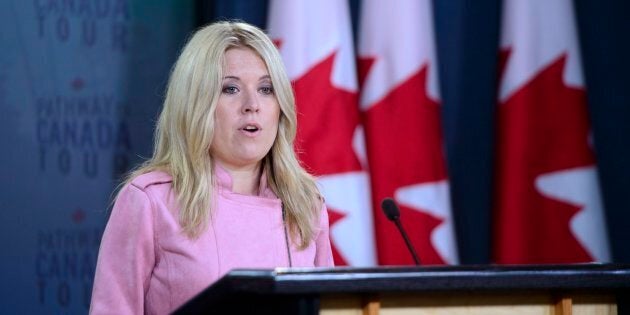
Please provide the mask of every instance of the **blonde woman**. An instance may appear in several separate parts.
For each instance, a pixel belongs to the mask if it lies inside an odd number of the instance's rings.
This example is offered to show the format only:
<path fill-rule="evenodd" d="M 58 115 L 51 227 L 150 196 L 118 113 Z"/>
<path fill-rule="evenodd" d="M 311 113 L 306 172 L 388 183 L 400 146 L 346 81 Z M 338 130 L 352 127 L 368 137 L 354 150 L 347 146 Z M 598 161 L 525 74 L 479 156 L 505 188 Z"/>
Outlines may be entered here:
<path fill-rule="evenodd" d="M 102 240 L 96 270 L 90 313 L 140 314 L 144 313 L 163 314 L 171 312 L 232 269 L 239 268 L 308 267 L 333 265 L 329 237 L 327 212 L 314 179 L 299 164 L 293 151 L 293 142 L 296 132 L 296 117 L 293 93 L 278 52 L 271 41 L 260 29 L 244 23 L 232 22 L 219 22 L 200 29 L 186 45 L 172 71 L 164 104 L 155 133 L 155 146 L 153 157 L 131 174 L 119 192 Z"/>

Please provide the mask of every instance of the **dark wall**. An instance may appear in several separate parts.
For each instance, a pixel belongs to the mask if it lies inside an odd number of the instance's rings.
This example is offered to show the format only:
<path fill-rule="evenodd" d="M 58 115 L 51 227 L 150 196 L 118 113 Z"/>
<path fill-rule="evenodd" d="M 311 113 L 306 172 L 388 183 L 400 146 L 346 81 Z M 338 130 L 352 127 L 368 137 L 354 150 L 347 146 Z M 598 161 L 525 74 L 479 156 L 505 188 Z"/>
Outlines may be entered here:
<path fill-rule="evenodd" d="M 630 147 L 629 143 L 630 131 L 630 58 L 630 3 L 626 1 L 607 0 L 598 2 L 583 0 L 576 0 L 577 20 L 581 38 L 581 45 L 590 111 L 604 204 L 609 229 L 613 258 L 617 262 L 630 263 L 630 201 Z"/>

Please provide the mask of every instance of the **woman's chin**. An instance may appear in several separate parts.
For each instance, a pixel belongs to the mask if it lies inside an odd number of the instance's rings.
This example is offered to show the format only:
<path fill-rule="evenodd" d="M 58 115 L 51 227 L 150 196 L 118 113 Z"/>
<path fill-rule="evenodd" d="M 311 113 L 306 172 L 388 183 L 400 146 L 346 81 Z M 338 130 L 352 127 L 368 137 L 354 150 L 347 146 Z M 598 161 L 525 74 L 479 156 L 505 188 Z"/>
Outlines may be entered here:
<path fill-rule="evenodd" d="M 227 167 L 234 168 L 247 168 L 257 166 L 261 162 L 265 155 L 256 154 L 252 155 L 242 155 L 235 157 L 227 159 L 217 159 L 220 163 Z"/>

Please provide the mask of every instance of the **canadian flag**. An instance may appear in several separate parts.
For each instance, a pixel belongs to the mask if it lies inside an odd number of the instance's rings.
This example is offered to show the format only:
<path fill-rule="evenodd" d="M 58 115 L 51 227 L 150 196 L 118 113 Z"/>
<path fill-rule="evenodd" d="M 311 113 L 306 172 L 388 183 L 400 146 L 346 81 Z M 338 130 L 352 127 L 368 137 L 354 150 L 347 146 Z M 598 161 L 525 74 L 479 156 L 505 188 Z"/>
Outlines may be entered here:
<path fill-rule="evenodd" d="M 376 0 L 362 1 L 358 50 L 361 87 L 360 107 L 363 113 L 372 186 L 373 204 L 379 263 L 386 265 L 413 264 L 413 260 L 394 224 L 388 221 L 379 208 L 383 198 L 392 197 L 399 203 L 401 210 L 401 221 L 424 264 L 454 264 L 458 262 L 453 225 L 441 127 L 436 55 L 435 50 L 431 0 L 396 1 L 396 5 L 386 1 Z"/>
<path fill-rule="evenodd" d="M 312 1 L 308 0 L 283 1 L 271 0 L 267 32 L 277 42 L 295 91 L 298 115 L 298 131 L 296 147 L 300 159 L 307 169 L 317 176 L 329 211 L 333 252 L 336 265 L 371 266 L 376 264 L 372 215 L 370 201 L 369 178 L 366 170 L 364 137 L 359 120 L 357 76 L 350 18 L 348 5 L 345 1 L 333 0 Z"/>
<path fill-rule="evenodd" d="M 497 160 L 495 198 L 493 255 L 496 263 L 560 263 L 598 261 L 609 261 L 610 257 L 592 143 L 574 14 L 572 0 L 505 0 L 503 8 L 501 43 L 501 79 L 498 98 Z"/>

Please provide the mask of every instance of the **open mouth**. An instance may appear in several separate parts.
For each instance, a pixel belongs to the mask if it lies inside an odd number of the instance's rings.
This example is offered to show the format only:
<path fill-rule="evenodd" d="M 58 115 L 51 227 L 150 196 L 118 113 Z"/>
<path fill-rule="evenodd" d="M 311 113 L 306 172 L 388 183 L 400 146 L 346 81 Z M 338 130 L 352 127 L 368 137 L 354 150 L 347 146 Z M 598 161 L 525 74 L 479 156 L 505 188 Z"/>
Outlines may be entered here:
<path fill-rule="evenodd" d="M 254 125 L 248 125 L 244 127 L 243 126 L 242 130 L 249 133 L 254 133 L 260 130 L 260 128 L 258 126 Z"/>

